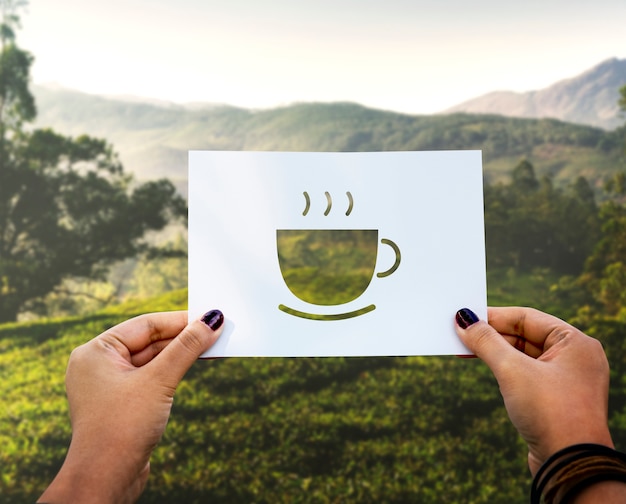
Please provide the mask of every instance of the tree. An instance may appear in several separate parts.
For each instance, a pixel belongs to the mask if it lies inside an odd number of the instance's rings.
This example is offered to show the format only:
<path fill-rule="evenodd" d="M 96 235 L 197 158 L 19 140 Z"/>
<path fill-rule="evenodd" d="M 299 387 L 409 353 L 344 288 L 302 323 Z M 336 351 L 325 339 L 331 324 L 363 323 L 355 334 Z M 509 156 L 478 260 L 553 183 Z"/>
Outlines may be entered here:
<path fill-rule="evenodd" d="M 14 320 L 20 311 L 38 298 L 52 291 L 66 277 L 102 278 L 113 262 L 136 255 L 150 248 L 144 238 L 147 231 L 163 229 L 171 219 L 186 216 L 186 204 L 169 181 L 161 180 L 138 184 L 127 174 L 111 146 L 105 141 L 84 135 L 76 138 L 62 136 L 49 129 L 25 130 L 24 124 L 34 119 L 36 114 L 34 99 L 28 88 L 29 75 L 33 57 L 15 44 L 15 33 L 19 20 L 16 12 L 25 2 L 10 0 L 0 0 L 2 19 L 0 28 L 0 322 Z"/>
<path fill-rule="evenodd" d="M 34 58 L 28 53 L 18 48 L 15 43 L 15 28 L 19 27 L 19 19 L 15 12 L 18 8 L 24 6 L 26 2 L 18 0 L 0 0 L 0 12 L 3 16 L 0 25 L 0 148 L 5 147 L 6 135 L 10 135 L 14 130 L 19 129 L 24 121 L 29 121 L 35 118 L 36 112 L 34 99 L 28 88 L 30 66 Z M 5 156 L 4 149 L 0 151 L 0 155 Z"/>
<path fill-rule="evenodd" d="M 510 184 L 501 184 L 485 187 L 485 220 L 488 267 L 512 267 L 529 271 L 535 268 L 548 268 L 555 272 L 563 274 L 579 274 L 587 256 L 595 245 L 599 231 L 598 212 L 593 192 L 586 179 L 580 177 L 572 184 L 564 189 L 556 188 L 548 177 L 536 178 L 533 164 L 523 159 L 512 171 Z"/>
<path fill-rule="evenodd" d="M 540 188 L 540 184 L 536 177 L 533 165 L 527 159 L 522 159 L 514 169 L 511 176 L 513 185 L 516 189 L 525 194 L 533 192 Z"/>

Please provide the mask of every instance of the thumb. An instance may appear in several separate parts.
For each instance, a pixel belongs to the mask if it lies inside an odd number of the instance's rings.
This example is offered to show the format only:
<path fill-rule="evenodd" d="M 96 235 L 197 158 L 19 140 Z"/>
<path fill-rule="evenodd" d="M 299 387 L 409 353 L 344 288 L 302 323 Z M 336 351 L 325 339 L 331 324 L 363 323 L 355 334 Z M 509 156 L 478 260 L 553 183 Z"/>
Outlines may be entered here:
<path fill-rule="evenodd" d="M 151 363 L 157 368 L 157 372 L 164 384 L 176 388 L 178 384 L 194 362 L 217 341 L 223 329 L 224 316 L 220 310 L 212 310 L 204 314 L 201 318 L 190 323 L 171 341 Z"/>
<path fill-rule="evenodd" d="M 511 362 L 524 356 L 506 341 L 503 336 L 485 321 L 481 321 L 475 313 L 467 308 L 463 308 L 456 313 L 456 330 L 457 334 L 466 347 L 487 364 L 498 380 L 498 378 L 504 368 L 508 367 Z"/>

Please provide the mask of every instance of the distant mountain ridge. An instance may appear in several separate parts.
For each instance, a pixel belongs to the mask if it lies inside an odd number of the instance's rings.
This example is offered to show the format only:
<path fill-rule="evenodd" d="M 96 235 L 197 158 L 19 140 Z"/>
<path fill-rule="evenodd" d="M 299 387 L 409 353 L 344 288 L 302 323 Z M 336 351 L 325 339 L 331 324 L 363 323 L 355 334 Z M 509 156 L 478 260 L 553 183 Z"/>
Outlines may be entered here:
<path fill-rule="evenodd" d="M 106 139 L 119 154 L 126 169 L 141 180 L 165 177 L 175 181 L 184 193 L 187 176 L 187 154 L 189 150 L 361 151 L 478 149 L 482 151 L 486 178 L 493 180 L 504 178 L 523 157 L 534 163 L 539 175 L 547 174 L 559 183 L 565 183 L 582 174 L 599 185 L 601 178 L 618 169 L 624 161 L 621 156 L 624 128 L 608 131 L 595 127 L 556 120 L 507 117 L 500 114 L 457 113 L 429 115 L 411 115 L 372 109 L 353 103 L 302 103 L 266 110 L 251 110 L 209 103 L 186 105 L 156 103 L 136 98 L 96 96 L 57 87 L 33 86 L 38 112 L 35 127 L 49 127 L 63 134 L 74 136 L 85 134 Z M 573 98 L 593 91 L 597 95 L 620 88 L 614 70 L 625 67 L 626 61 L 610 60 L 575 79 L 558 83 L 548 89 L 557 97 L 552 100 L 545 99 L 546 115 L 553 109 L 547 107 L 560 99 L 562 108 L 582 100 Z M 583 101 L 584 106 L 592 109 L 594 116 L 606 116 L 604 109 L 594 110 L 594 100 Z M 534 99 L 534 113 L 541 111 L 541 102 Z M 612 110 L 617 108 L 617 95 L 608 98 L 615 104 Z"/>
<path fill-rule="evenodd" d="M 617 104 L 619 97 L 619 88 L 626 85 L 626 59 L 612 58 L 604 61 L 578 76 L 560 81 L 544 89 L 522 93 L 507 91 L 495 91 L 447 109 L 443 113 L 455 113 L 459 112 L 496 114 L 513 117 L 534 118 L 552 118 L 580 124 L 585 124 L 610 130 L 622 125 L 625 120 L 621 115 Z"/>

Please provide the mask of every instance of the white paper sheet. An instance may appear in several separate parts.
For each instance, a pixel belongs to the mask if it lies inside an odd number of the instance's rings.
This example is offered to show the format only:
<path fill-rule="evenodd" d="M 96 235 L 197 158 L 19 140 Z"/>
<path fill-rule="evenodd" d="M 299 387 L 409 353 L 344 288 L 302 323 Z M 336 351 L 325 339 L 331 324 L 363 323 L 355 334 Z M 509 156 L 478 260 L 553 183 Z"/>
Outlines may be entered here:
<path fill-rule="evenodd" d="M 189 160 L 189 317 L 198 317 L 213 307 L 223 311 L 227 320 L 224 333 L 206 356 L 343 356 L 468 354 L 453 330 L 455 311 L 466 306 L 487 319 L 482 166 L 481 151 L 342 153 L 247 152 L 190 151 Z"/>

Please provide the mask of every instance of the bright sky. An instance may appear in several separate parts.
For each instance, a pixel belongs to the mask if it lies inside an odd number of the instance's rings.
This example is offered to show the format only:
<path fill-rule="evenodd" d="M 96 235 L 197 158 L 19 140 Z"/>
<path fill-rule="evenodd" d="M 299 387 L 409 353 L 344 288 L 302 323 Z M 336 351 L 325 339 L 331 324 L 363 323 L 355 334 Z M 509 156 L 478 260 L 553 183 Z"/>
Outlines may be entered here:
<path fill-rule="evenodd" d="M 177 102 L 210 102 L 262 109 L 302 101 L 352 101 L 376 108 L 419 114 L 434 113 L 493 90 L 525 91 L 544 88 L 563 78 L 572 77 L 611 57 L 626 58 L 626 0 L 518 0 L 514 3 L 500 0 L 109 0 L 102 2 L 79 0 L 31 0 L 26 12 L 21 13 L 23 28 L 18 34 L 18 45 L 34 53 L 33 82 L 52 83 L 94 94 L 125 94 Z"/>

